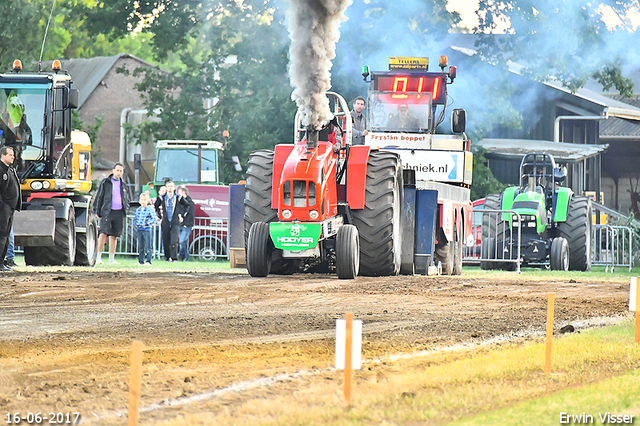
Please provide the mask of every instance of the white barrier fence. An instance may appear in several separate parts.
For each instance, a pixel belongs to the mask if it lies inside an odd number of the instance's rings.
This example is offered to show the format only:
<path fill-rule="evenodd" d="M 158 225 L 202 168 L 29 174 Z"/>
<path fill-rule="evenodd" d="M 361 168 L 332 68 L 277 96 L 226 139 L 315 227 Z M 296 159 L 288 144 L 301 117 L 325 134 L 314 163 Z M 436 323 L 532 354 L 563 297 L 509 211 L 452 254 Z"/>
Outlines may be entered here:
<path fill-rule="evenodd" d="M 189 255 L 195 259 L 208 261 L 222 259 L 228 259 L 227 231 L 228 219 L 222 219 L 203 217 L 196 217 L 189 240 Z M 122 234 L 118 241 L 116 254 L 123 255 L 139 255 L 137 233 L 134 223 L 135 215 L 127 215 Z M 163 257 L 164 252 L 163 250 L 160 223 L 152 229 L 152 250 L 154 258 L 158 258 Z"/>
<path fill-rule="evenodd" d="M 508 237 L 512 235 L 518 235 L 516 242 L 520 240 L 520 229 L 516 227 L 510 227 L 509 222 L 501 220 L 502 213 L 517 215 L 514 211 L 492 210 L 483 209 L 482 207 L 474 210 L 472 222 L 472 233 L 476 242 L 473 247 L 465 247 L 463 254 L 463 263 L 467 265 L 479 265 L 483 262 L 484 269 L 492 269 L 491 264 L 501 269 L 520 270 L 520 248 L 513 245 L 514 239 Z M 605 266 L 605 272 L 613 272 L 616 267 L 624 267 L 632 270 L 634 263 L 634 256 L 633 245 L 634 233 L 633 229 L 627 226 L 621 226 L 592 224 L 592 266 Z M 483 222 L 491 226 L 483 230 Z M 548 262 L 537 264 L 541 266 L 548 266 Z"/>
<path fill-rule="evenodd" d="M 627 267 L 630 272 L 633 267 L 633 231 L 630 227 L 607 225 L 598 225 L 594 224 L 593 229 L 592 244 L 593 250 L 592 265 L 605 266 L 605 272 L 609 271 L 613 272 L 616 266 Z"/>

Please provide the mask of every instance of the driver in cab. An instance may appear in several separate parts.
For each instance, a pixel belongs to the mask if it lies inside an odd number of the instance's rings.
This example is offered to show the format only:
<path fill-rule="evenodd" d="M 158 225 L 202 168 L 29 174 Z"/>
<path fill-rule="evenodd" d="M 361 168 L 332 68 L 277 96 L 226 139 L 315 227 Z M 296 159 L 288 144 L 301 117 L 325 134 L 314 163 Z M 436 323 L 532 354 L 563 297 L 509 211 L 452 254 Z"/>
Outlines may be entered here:
<path fill-rule="evenodd" d="M 398 129 L 415 130 L 419 130 L 419 123 L 418 119 L 410 115 L 409 114 L 408 104 L 399 104 L 398 107 L 398 113 L 388 121 L 387 127 L 391 129 Z"/>

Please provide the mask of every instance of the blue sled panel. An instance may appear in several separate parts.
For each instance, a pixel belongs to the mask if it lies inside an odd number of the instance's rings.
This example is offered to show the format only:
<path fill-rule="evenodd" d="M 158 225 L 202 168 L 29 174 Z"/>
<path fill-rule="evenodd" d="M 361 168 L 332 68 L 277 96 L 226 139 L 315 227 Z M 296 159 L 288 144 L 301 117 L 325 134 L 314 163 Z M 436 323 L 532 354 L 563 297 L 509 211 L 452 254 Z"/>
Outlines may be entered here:
<path fill-rule="evenodd" d="M 245 184 L 231 184 L 229 187 L 229 209 L 228 232 L 228 248 L 244 248 L 244 202 Z"/>
<path fill-rule="evenodd" d="M 414 273 L 415 232 L 416 190 L 414 186 L 404 186 L 404 202 L 403 215 L 401 221 L 402 236 L 401 257 L 401 263 L 400 274 L 405 275 L 413 275 Z"/>
<path fill-rule="evenodd" d="M 435 245 L 435 236 L 437 209 L 438 190 L 418 190 L 416 193 L 416 210 L 415 233 L 415 254 L 414 258 L 415 270 L 417 274 L 427 275 L 429 266 L 433 261 L 433 257 Z"/>

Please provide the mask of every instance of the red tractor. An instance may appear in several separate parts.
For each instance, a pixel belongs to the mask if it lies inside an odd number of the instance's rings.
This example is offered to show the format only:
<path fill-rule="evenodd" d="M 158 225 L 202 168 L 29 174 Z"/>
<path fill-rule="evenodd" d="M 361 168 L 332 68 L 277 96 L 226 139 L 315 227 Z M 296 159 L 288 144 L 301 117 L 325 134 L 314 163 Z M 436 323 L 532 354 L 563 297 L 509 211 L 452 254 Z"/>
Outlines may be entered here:
<path fill-rule="evenodd" d="M 248 161 L 244 203 L 245 209 L 246 262 L 249 275 L 256 277 L 266 277 L 270 272 L 284 274 L 307 270 L 335 271 L 339 278 L 351 279 L 359 274 L 372 276 L 395 275 L 399 272 L 401 260 L 401 232 L 400 228 L 403 200 L 402 166 L 398 154 L 367 146 L 351 146 L 352 124 L 348 105 L 340 95 L 331 92 L 327 94 L 335 118 L 319 131 L 301 129 L 299 114 L 296 118 L 295 144 L 291 145 L 277 145 L 275 151 L 259 151 L 252 153 Z"/>
<path fill-rule="evenodd" d="M 358 275 L 379 276 L 402 274 L 461 273 L 463 245 L 473 246 L 470 193 L 472 162 L 471 144 L 465 133 L 466 113 L 461 109 L 452 110 L 452 134 L 436 133 L 436 129 L 443 120 L 447 102 L 447 87 L 456 78 L 456 68 L 447 66 L 447 58 L 442 56 L 439 63 L 441 71 L 428 72 L 428 58 L 390 58 L 389 71 L 371 72 L 365 66 L 363 76 L 369 80 L 367 119 L 369 130 L 364 145 L 352 146 L 352 120 L 346 101 L 337 93 L 327 92 L 334 119 L 320 130 L 302 128 L 300 113 L 296 114 L 294 144 L 278 144 L 273 151 L 264 150 L 253 152 L 248 160 L 244 193 L 244 232 L 247 268 L 251 276 L 264 277 L 270 273 L 288 274 L 300 271 L 335 271 L 339 278 L 350 279 Z"/>

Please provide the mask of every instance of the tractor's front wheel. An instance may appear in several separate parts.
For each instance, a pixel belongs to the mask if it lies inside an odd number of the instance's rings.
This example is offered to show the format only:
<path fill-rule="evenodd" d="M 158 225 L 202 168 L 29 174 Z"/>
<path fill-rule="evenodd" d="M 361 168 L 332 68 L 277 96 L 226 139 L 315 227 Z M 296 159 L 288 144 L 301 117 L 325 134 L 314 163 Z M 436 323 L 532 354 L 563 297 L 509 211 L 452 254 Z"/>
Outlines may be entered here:
<path fill-rule="evenodd" d="M 558 237 L 552 240 L 550 254 L 550 269 L 553 270 L 567 271 L 569 268 L 569 249 L 568 244 L 566 239 L 562 237 Z"/>
<path fill-rule="evenodd" d="M 559 234 L 567 240 L 569 252 L 569 270 L 588 271 L 591 269 L 591 263 L 592 255 L 591 251 L 592 235 L 592 207 L 589 199 L 583 196 L 573 195 L 570 199 L 566 221 L 558 224 Z"/>
<path fill-rule="evenodd" d="M 397 154 L 387 151 L 370 151 L 366 173 L 366 188 L 364 209 L 352 210 L 353 219 L 359 233 L 360 249 L 360 275 L 369 276 L 387 276 L 396 275 L 400 272 L 401 256 L 401 221 L 403 201 L 403 189 L 402 170 L 400 160 Z"/>
<path fill-rule="evenodd" d="M 247 165 L 244 204 L 244 228 L 245 248 L 247 249 L 249 234 L 252 225 L 257 222 L 262 222 L 269 223 L 277 220 L 277 209 L 271 209 L 273 171 L 274 151 L 268 150 L 260 150 L 252 153 L 249 158 Z M 300 261 L 293 259 L 284 259 L 279 251 L 274 249 L 271 258 L 270 273 L 277 274 L 288 275 L 294 273 L 299 270 Z"/>
<path fill-rule="evenodd" d="M 247 242 L 246 263 L 249 274 L 253 277 L 265 277 L 270 273 L 272 246 L 269 233 L 269 224 L 264 222 L 255 222 L 250 229 Z"/>
<path fill-rule="evenodd" d="M 356 227 L 352 225 L 343 225 L 338 231 L 336 237 L 336 271 L 339 279 L 353 279 L 357 276 L 359 267 L 359 244 L 358 231 Z"/>

